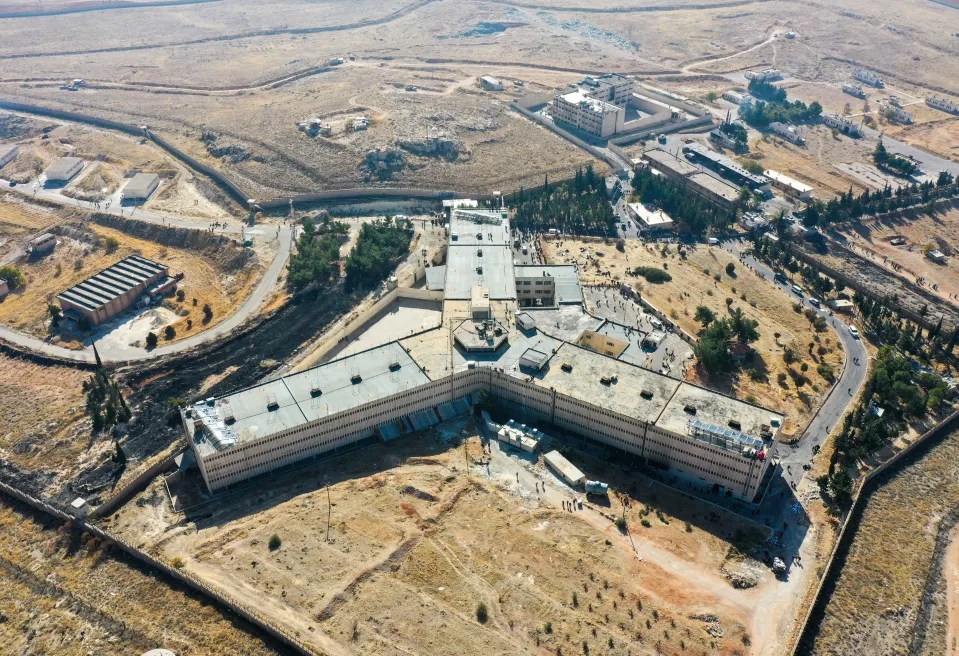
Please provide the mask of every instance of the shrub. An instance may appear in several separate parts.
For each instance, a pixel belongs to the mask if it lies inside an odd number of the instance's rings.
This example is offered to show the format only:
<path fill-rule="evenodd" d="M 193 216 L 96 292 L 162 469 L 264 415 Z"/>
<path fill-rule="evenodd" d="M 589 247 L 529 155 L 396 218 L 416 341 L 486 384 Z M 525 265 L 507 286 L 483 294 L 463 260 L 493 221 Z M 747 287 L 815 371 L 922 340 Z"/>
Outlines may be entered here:
<path fill-rule="evenodd" d="M 171 560 L 170 564 L 173 568 L 178 569 L 182 569 L 185 564 L 185 559 L 181 556 L 177 555 Z"/>
<path fill-rule="evenodd" d="M 149 351 L 157 347 L 158 341 L 158 336 L 152 331 L 147 334 L 146 339 L 146 347 Z"/>
<path fill-rule="evenodd" d="M 627 524 L 626 520 L 622 517 L 617 517 L 614 523 L 618 530 L 625 533 L 627 529 Z"/>
<path fill-rule="evenodd" d="M 641 525 L 646 528 L 650 528 L 651 527 L 651 523 L 646 519 L 642 519 L 641 521 Z"/>
<path fill-rule="evenodd" d="M 185 291 L 179 288 L 176 292 L 176 300 L 182 303 L 185 299 Z"/>
<path fill-rule="evenodd" d="M 488 620 L 488 611 L 487 607 L 484 602 L 480 602 L 476 609 L 476 618 L 481 624 L 485 624 Z"/>
<path fill-rule="evenodd" d="M 23 287 L 26 282 L 26 278 L 22 271 L 16 267 L 9 265 L 0 267 L 0 279 L 6 280 L 10 289 L 13 290 L 17 290 Z"/>
<path fill-rule="evenodd" d="M 106 254 L 111 254 L 117 251 L 119 247 L 119 243 L 117 239 L 111 236 L 104 239 L 104 246 Z"/>
<path fill-rule="evenodd" d="M 279 549 L 282 544 L 282 540 L 278 534 L 274 533 L 270 538 L 268 543 L 268 547 L 270 551 L 275 551 Z"/>
<path fill-rule="evenodd" d="M 547 621 L 544 626 L 544 632 L 547 634 L 552 634 L 553 630 L 553 627 L 551 622 Z"/>
<path fill-rule="evenodd" d="M 202 309 L 203 315 L 203 323 L 206 324 L 210 322 L 213 317 L 213 313 L 212 309 L 209 304 L 204 304 Z"/>
<path fill-rule="evenodd" d="M 731 277 L 735 277 L 735 266 L 733 262 L 728 262 L 725 268 L 725 270 L 727 275 Z"/>
<path fill-rule="evenodd" d="M 170 340 L 174 339 L 176 335 L 175 329 L 172 325 L 168 325 L 164 330 L 164 335 L 165 339 Z"/>
<path fill-rule="evenodd" d="M 632 274 L 636 276 L 640 276 L 646 279 L 647 282 L 654 284 L 662 284 L 672 280 L 672 276 L 665 271 L 655 267 L 639 266 L 633 269 Z"/>

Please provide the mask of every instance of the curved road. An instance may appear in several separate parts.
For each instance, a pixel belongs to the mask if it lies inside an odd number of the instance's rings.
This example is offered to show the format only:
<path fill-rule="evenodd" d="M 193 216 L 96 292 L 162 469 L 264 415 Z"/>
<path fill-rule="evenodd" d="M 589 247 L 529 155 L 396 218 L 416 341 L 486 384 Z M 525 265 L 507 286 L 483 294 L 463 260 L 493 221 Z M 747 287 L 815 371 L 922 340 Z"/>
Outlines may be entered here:
<path fill-rule="evenodd" d="M 285 227 L 262 226 L 246 229 L 240 222 L 232 221 L 219 231 L 224 233 L 264 235 L 275 234 L 278 241 L 276 254 L 254 290 L 233 315 L 209 329 L 172 344 L 161 346 L 151 351 L 129 347 L 119 349 L 98 345 L 98 350 L 102 361 L 110 363 L 149 360 L 175 354 L 218 339 L 240 326 L 255 315 L 262 303 L 274 289 L 290 254 L 295 228 Z M 189 229 L 206 229 L 197 226 L 197 221 L 157 214 L 134 207 L 121 207 L 117 201 L 105 207 L 95 208 L 92 203 L 68 198 L 56 191 L 43 189 L 39 181 L 10 188 L 6 181 L 0 180 L 3 189 L 17 192 L 27 197 L 34 197 L 68 207 L 75 206 L 82 209 L 125 217 L 145 222 Z M 45 340 L 17 331 L 5 326 L 0 326 L 0 339 L 34 352 L 79 362 L 94 362 L 93 347 L 87 347 L 82 350 L 73 350 L 52 344 Z"/>
<path fill-rule="evenodd" d="M 741 248 L 742 244 L 738 241 L 723 241 L 722 247 L 736 255 L 758 275 L 768 280 L 786 294 L 826 318 L 828 323 L 834 330 L 845 351 L 844 370 L 799 441 L 790 445 L 779 445 L 778 450 L 785 480 L 791 485 L 798 485 L 804 474 L 803 465 L 812 461 L 814 448 L 822 446 L 830 432 L 838 425 L 856 398 L 867 377 L 869 355 L 862 341 L 852 336 L 843 320 L 824 308 L 815 308 L 805 299 L 797 297 L 791 290 L 789 285 L 775 281 L 773 269 L 758 261 Z"/>

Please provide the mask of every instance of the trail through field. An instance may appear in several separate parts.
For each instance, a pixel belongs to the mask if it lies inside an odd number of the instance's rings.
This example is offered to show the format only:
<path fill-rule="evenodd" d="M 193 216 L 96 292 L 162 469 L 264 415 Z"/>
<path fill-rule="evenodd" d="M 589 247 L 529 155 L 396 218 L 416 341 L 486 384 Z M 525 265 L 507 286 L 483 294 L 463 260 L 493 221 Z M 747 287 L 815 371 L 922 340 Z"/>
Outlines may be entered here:
<path fill-rule="evenodd" d="M 948 616 L 947 631 L 946 656 L 959 656 L 959 526 L 953 530 L 950 543 L 946 552 L 943 570 L 945 575 Z"/>

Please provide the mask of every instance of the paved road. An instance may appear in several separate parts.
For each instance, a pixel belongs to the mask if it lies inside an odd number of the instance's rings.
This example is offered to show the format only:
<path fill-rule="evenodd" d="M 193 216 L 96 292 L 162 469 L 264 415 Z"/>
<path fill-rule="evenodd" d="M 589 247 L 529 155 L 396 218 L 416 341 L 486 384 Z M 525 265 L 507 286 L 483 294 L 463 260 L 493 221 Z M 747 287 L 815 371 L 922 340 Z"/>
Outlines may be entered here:
<path fill-rule="evenodd" d="M 792 292 L 789 284 L 775 282 L 772 268 L 743 253 L 743 244 L 735 239 L 721 243 L 725 249 L 741 257 L 744 263 L 795 300 L 799 300 L 807 307 L 826 317 L 828 323 L 835 331 L 844 348 L 846 356 L 845 369 L 820 409 L 799 441 L 793 445 L 781 445 L 778 450 L 782 465 L 784 478 L 792 485 L 798 485 L 805 472 L 802 467 L 812 459 L 814 447 L 821 447 L 829 433 L 843 418 L 867 377 L 868 354 L 862 341 L 851 336 L 841 317 L 834 316 L 828 309 L 816 308 L 808 303 L 808 299 L 801 299 Z"/>
<path fill-rule="evenodd" d="M 277 229 L 272 226 L 246 227 L 236 220 L 220 221 L 223 227 L 216 230 L 221 233 L 275 236 L 278 241 L 276 254 L 257 286 L 234 314 L 212 328 L 172 344 L 161 346 L 151 351 L 132 347 L 117 349 L 97 344 L 101 359 L 105 362 L 118 362 L 134 360 L 149 360 L 174 354 L 219 339 L 244 323 L 255 315 L 262 303 L 274 289 L 290 254 L 295 228 L 284 226 Z M 23 348 L 40 353 L 80 362 L 94 362 L 92 346 L 81 350 L 72 350 L 0 325 L 0 338 Z M 196 220 L 157 214 L 132 207 L 122 207 L 116 202 L 107 207 L 101 206 L 99 212 L 126 217 L 145 222 L 191 229 L 208 229 L 198 226 Z M 0 180 L 2 188 L 17 192 L 28 197 L 34 197 L 66 206 L 73 206 L 92 211 L 96 209 L 92 203 L 71 199 L 54 190 L 45 190 L 35 183 L 10 188 L 6 181 Z"/>
<path fill-rule="evenodd" d="M 923 173 L 932 180 L 936 180 L 940 171 L 947 171 L 959 177 L 959 163 L 940 157 L 922 149 L 906 144 L 887 135 L 882 135 L 883 145 L 891 152 L 911 156 L 920 162 Z M 863 126 L 863 136 L 877 141 L 881 133 L 869 127 Z"/>

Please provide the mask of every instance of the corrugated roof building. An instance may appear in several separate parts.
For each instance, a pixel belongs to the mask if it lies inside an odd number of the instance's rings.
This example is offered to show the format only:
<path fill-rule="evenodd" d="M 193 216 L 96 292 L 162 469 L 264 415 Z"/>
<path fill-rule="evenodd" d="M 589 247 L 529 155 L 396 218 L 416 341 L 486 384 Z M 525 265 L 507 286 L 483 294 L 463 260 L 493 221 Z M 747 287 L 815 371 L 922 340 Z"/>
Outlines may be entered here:
<path fill-rule="evenodd" d="M 98 325 L 122 313 L 137 301 L 143 294 L 156 285 L 163 285 L 169 276 L 167 266 L 140 256 L 132 255 L 116 263 L 78 284 L 60 293 L 57 297 L 66 318 L 70 318 L 78 322 L 83 321 L 92 326 Z"/>

